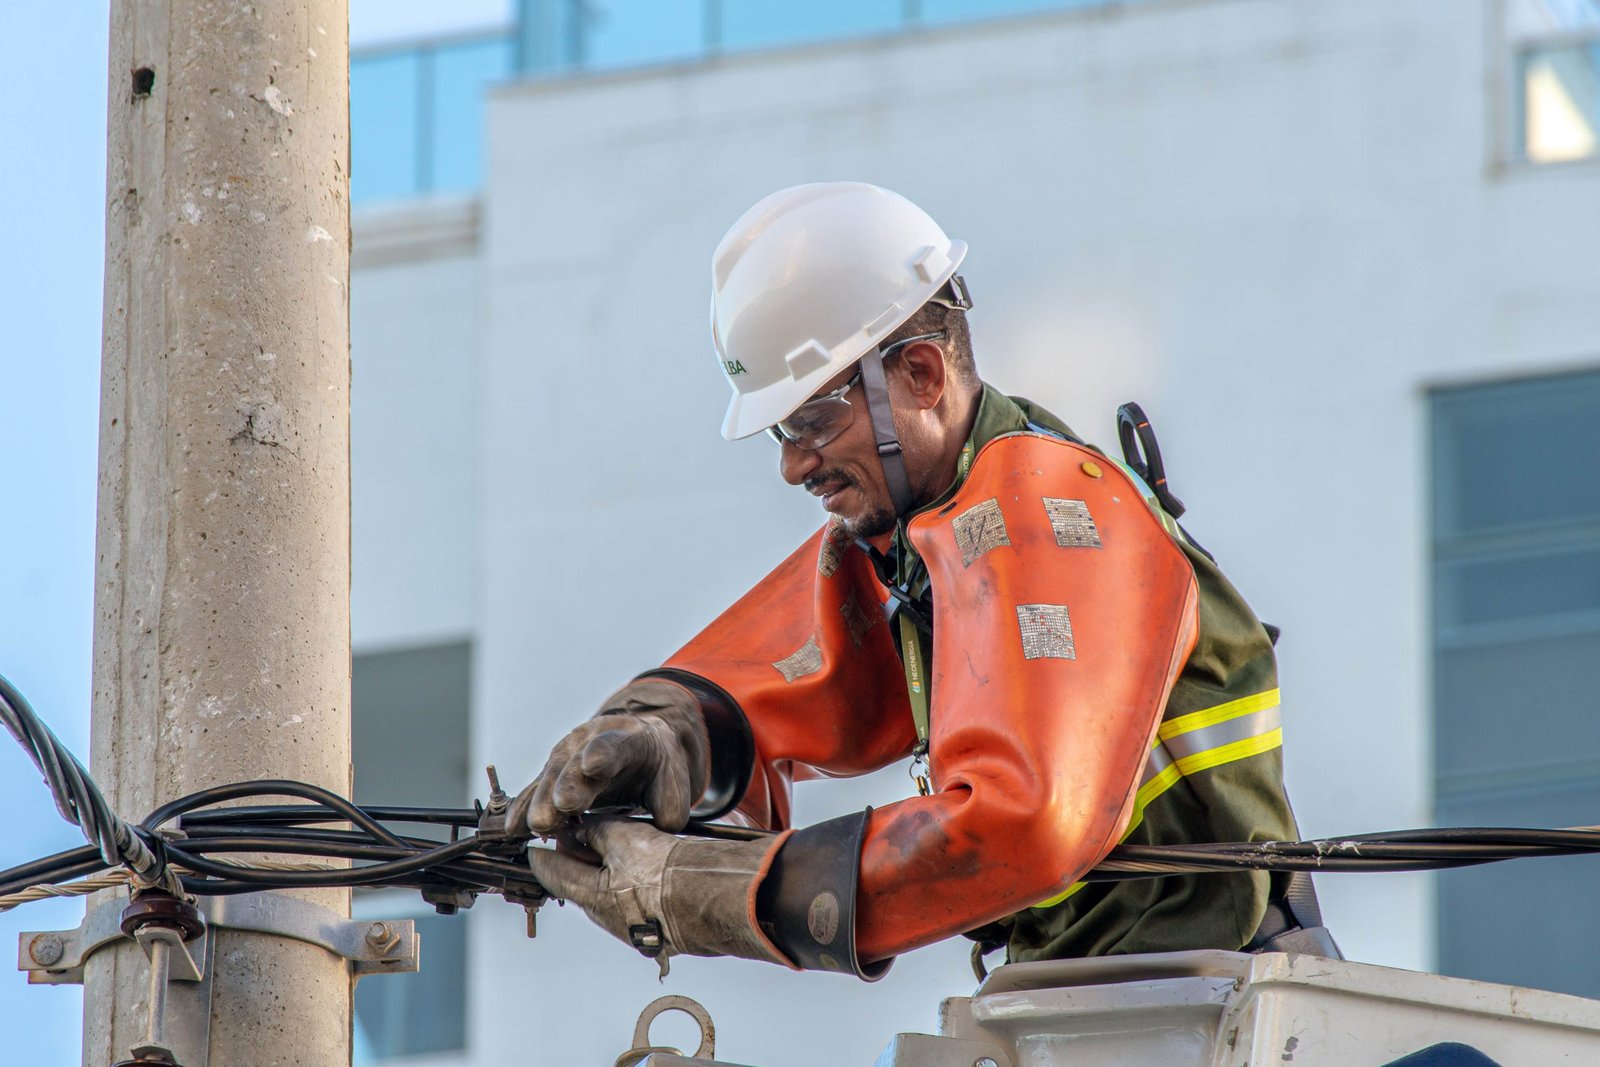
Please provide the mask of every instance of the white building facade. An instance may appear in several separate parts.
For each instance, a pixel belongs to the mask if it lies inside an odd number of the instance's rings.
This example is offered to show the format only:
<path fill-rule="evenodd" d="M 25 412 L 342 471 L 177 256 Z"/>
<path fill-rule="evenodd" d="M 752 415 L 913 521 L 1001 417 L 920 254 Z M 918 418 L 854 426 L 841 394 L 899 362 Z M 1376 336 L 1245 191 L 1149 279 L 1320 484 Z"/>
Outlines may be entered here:
<path fill-rule="evenodd" d="M 864 179 L 905 193 L 967 243 L 976 354 L 986 380 L 1048 406 L 1087 438 L 1115 449 L 1114 408 L 1136 398 L 1153 417 L 1188 524 L 1263 617 L 1279 625 L 1288 786 L 1307 837 L 1434 825 L 1583 823 L 1600 729 L 1576 667 L 1600 661 L 1600 475 L 1584 418 L 1600 419 L 1600 181 L 1595 151 L 1594 4 L 1481 0 L 1151 0 L 1089 6 L 667 65 L 500 85 L 490 96 L 481 191 L 357 208 L 353 285 L 354 640 L 357 654 L 357 797 L 394 803 L 466 803 L 492 761 L 512 789 L 537 773 L 551 744 L 613 689 L 664 659 L 821 524 L 814 500 L 780 481 L 770 441 L 725 444 L 717 433 L 725 398 L 706 333 L 710 252 L 728 224 L 768 191 L 807 180 Z M 546 908 L 531 942 L 518 909 L 490 900 L 424 930 L 451 969 L 410 993 L 398 977 L 364 984 L 369 1053 L 465 1065 L 609 1063 L 627 1045 L 638 1010 L 662 992 L 698 997 L 718 1021 L 720 1058 L 754 1064 L 869 1063 L 897 1030 L 932 1029 L 939 998 L 972 990 L 965 944 L 912 952 L 878 985 L 738 961 L 676 960 L 669 978 L 568 909 Z M 1318 881 L 1328 922 L 1352 959 L 1600 993 L 1592 964 L 1510 960 L 1541 935 L 1516 915 L 1565 908 L 1562 884 L 1581 873 L 1554 863 L 1550 879 L 1473 882 L 1413 875 L 1325 875 Z M 864 782 L 801 785 L 796 811 L 803 822 L 910 794 L 904 767 Z M 1478 930 L 1479 912 L 1511 918 L 1510 933 Z"/>

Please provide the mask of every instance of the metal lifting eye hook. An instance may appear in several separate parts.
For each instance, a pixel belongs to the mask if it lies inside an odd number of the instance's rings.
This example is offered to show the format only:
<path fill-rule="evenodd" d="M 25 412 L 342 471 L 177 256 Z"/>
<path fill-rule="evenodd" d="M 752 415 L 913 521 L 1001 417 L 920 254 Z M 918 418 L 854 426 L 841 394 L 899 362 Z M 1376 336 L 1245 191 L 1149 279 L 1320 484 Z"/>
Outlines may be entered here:
<path fill-rule="evenodd" d="M 672 1047 L 651 1045 L 649 1039 L 650 1028 L 656 1018 L 666 1011 L 675 1010 L 691 1016 L 699 1028 L 701 1037 L 700 1044 L 690 1059 L 711 1060 L 715 1058 L 715 1030 L 710 1015 L 700 1003 L 689 997 L 678 995 L 668 995 L 651 1002 L 642 1012 L 635 1028 L 632 1048 L 617 1058 L 613 1067 L 635 1067 L 652 1054 L 661 1053 L 682 1056 L 682 1051 Z"/>

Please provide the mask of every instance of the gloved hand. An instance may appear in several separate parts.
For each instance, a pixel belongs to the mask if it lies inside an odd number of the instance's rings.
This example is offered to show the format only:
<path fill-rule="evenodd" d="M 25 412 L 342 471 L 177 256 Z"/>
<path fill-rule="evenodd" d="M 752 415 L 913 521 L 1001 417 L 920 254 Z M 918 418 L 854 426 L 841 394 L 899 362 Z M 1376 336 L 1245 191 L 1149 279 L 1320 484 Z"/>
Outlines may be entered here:
<path fill-rule="evenodd" d="M 657 678 L 630 683 L 606 700 L 595 717 L 574 729 L 554 747 L 542 772 L 516 798 L 508 814 L 508 826 L 526 825 L 533 833 L 547 835 L 561 829 L 572 817 L 596 807 L 623 805 L 648 809 L 658 827 L 672 832 L 686 826 L 691 810 L 706 789 L 709 773 L 708 736 L 697 698 L 681 686 Z"/>
<path fill-rule="evenodd" d="M 579 829 L 578 838 L 602 858 L 599 867 L 564 853 L 537 847 L 526 853 L 534 875 L 552 896 L 576 902 L 597 924 L 623 941 L 664 962 L 670 955 L 735 956 L 793 966 L 757 928 L 754 917 L 755 881 L 764 868 L 767 854 L 781 842 L 779 837 L 742 841 L 678 838 L 631 819 L 599 818 Z"/>

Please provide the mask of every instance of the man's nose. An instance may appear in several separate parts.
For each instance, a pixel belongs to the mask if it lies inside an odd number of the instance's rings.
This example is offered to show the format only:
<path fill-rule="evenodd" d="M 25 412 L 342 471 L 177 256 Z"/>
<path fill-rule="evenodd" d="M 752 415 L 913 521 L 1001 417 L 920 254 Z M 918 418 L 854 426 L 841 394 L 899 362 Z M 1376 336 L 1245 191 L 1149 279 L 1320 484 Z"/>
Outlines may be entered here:
<path fill-rule="evenodd" d="M 785 440 L 780 446 L 780 472 L 785 481 L 792 485 L 801 485 L 817 468 L 821 462 L 818 451 L 803 449 Z"/>

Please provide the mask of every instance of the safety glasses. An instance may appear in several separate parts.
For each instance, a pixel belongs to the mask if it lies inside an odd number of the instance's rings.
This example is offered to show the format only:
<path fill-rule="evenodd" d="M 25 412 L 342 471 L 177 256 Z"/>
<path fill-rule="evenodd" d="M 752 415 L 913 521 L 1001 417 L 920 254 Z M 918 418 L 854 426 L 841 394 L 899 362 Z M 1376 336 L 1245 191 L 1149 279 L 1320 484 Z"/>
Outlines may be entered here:
<path fill-rule="evenodd" d="M 789 416 L 766 430 L 778 444 L 788 443 L 804 450 L 817 450 L 827 445 L 847 430 L 852 423 L 855 409 L 845 395 L 861 380 L 859 367 L 848 381 L 837 389 L 810 399 Z M 881 357 L 886 359 L 908 345 L 919 341 L 943 339 L 946 335 L 943 330 L 902 339 L 882 350 Z"/>

